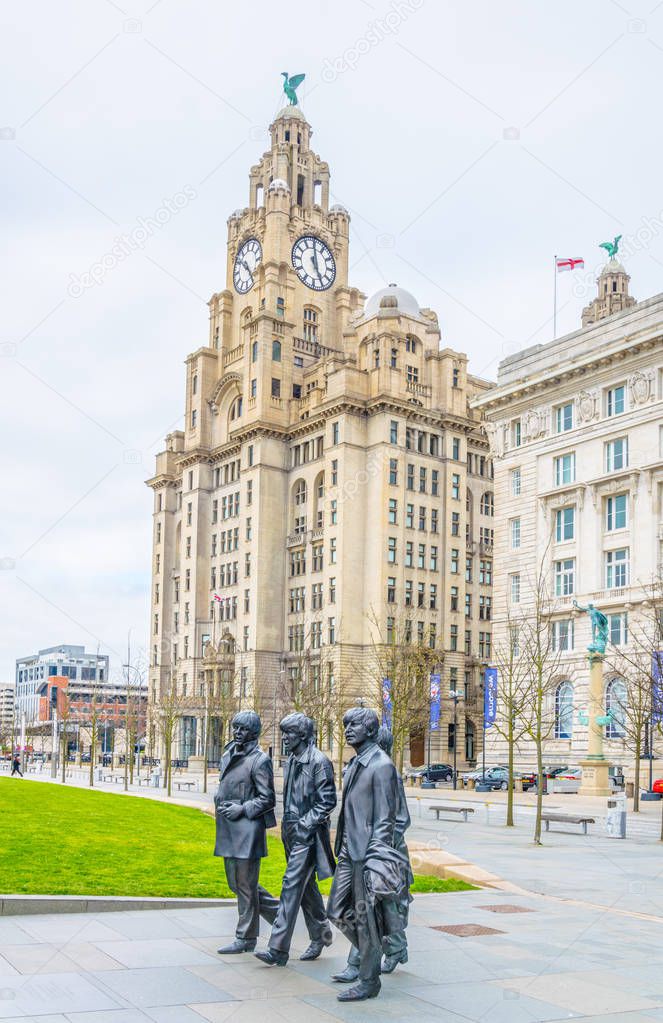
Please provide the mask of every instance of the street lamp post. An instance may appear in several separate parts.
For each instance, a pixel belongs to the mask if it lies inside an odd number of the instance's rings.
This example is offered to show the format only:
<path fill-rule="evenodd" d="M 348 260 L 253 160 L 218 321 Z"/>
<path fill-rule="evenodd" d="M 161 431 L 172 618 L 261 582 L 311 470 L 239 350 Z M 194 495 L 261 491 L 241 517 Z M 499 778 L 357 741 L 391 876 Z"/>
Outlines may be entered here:
<path fill-rule="evenodd" d="M 449 695 L 453 702 L 454 707 L 453 722 L 453 789 L 457 790 L 457 708 L 461 693 L 455 690 L 451 690 Z"/>

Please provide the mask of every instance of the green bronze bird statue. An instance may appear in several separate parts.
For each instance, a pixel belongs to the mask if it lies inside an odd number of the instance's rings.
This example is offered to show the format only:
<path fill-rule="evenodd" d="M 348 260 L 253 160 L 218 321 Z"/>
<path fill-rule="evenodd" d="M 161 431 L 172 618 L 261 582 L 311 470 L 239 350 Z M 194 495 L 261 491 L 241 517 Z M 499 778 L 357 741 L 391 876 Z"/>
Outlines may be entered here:
<path fill-rule="evenodd" d="M 297 105 L 298 101 L 296 93 L 296 89 L 301 85 L 305 78 L 305 74 L 299 74 L 289 77 L 288 72 L 282 72 L 282 76 L 284 77 L 283 90 L 285 94 L 288 98 L 291 105 Z"/>
<path fill-rule="evenodd" d="M 614 242 L 606 242 L 600 243 L 599 247 L 603 248 L 607 251 L 609 259 L 612 259 L 616 256 L 622 235 L 620 234 L 614 238 Z"/>

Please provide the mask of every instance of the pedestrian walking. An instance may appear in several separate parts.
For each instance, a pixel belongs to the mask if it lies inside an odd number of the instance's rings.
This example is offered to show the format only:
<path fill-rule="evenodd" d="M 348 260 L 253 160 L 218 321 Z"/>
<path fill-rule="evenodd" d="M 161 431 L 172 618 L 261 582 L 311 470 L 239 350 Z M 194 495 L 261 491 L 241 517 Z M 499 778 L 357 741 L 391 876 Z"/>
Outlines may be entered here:
<path fill-rule="evenodd" d="M 23 777 L 21 770 L 20 760 L 18 756 L 19 755 L 15 755 L 12 761 L 12 765 L 11 776 L 17 774 L 21 777 Z"/>

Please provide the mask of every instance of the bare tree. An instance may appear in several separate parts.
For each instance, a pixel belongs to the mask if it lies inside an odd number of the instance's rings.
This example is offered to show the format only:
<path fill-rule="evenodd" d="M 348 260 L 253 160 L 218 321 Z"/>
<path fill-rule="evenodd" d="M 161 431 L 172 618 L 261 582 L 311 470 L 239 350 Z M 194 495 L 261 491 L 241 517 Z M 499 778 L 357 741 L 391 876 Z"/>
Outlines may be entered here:
<path fill-rule="evenodd" d="M 165 770 L 163 783 L 169 797 L 172 793 L 172 765 L 174 741 L 178 724 L 186 705 L 186 700 L 178 689 L 176 682 L 171 676 L 161 688 L 159 703 L 157 710 L 157 722 L 164 749 Z"/>
<path fill-rule="evenodd" d="M 376 614 L 372 610 L 368 617 L 372 627 L 372 656 L 368 669 L 369 682 L 378 707 L 382 704 L 385 679 L 390 683 L 391 708 L 391 728 L 394 739 L 393 759 L 401 773 L 403 769 L 404 752 L 412 736 L 423 733 L 428 725 L 430 712 L 430 674 L 435 670 L 440 670 L 444 660 L 444 652 L 436 645 L 430 646 L 430 636 L 413 636 L 413 620 L 408 614 L 388 618 L 384 629 Z"/>
<path fill-rule="evenodd" d="M 528 725 L 531 694 L 527 662 L 520 652 L 520 642 L 523 631 L 522 615 L 514 615 L 509 609 L 504 625 L 503 639 L 498 641 L 494 646 L 493 661 L 498 670 L 499 686 L 499 695 L 496 718 L 492 726 L 505 739 L 507 746 L 508 784 L 506 826 L 514 826 L 513 794 L 514 790 L 514 756 L 520 741 L 528 732 Z"/>
<path fill-rule="evenodd" d="M 641 763 L 644 756 L 653 757 L 653 742 L 657 713 L 654 705 L 657 680 L 654 667 L 658 656 L 663 649 L 663 584 L 660 578 L 643 587 L 644 598 L 636 613 L 629 617 L 627 642 L 623 645 L 610 647 L 605 661 L 610 670 L 623 684 L 623 694 L 615 687 L 611 693 L 609 713 L 613 720 L 613 729 L 622 739 L 624 746 L 634 755 L 634 812 L 639 812 Z"/>

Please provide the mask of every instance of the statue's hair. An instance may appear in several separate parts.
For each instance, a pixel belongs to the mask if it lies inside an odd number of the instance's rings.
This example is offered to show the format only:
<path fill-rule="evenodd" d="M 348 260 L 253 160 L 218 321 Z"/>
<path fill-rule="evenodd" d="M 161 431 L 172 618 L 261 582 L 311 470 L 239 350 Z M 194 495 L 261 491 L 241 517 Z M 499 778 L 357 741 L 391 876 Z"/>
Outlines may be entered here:
<path fill-rule="evenodd" d="M 305 739 L 309 741 L 313 738 L 314 732 L 314 720 L 301 712 L 293 712 L 282 719 L 280 723 L 280 728 L 282 732 L 297 732 Z"/>
<path fill-rule="evenodd" d="M 377 736 L 379 728 L 379 720 L 375 711 L 369 708 L 355 707 L 347 710 L 343 718 L 344 725 L 353 720 L 363 723 L 368 731 L 369 737 L 375 740 Z"/>
<path fill-rule="evenodd" d="M 392 754 L 394 738 L 390 729 L 387 726 L 383 725 L 379 727 L 376 742 L 389 757 Z"/>
<path fill-rule="evenodd" d="M 250 729 L 252 735 L 256 738 L 260 735 L 261 729 L 261 720 L 258 714 L 254 711 L 249 710 L 239 712 L 235 714 L 232 720 L 232 726 L 237 725 L 242 725 Z"/>

